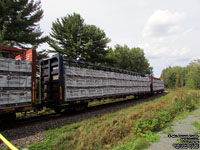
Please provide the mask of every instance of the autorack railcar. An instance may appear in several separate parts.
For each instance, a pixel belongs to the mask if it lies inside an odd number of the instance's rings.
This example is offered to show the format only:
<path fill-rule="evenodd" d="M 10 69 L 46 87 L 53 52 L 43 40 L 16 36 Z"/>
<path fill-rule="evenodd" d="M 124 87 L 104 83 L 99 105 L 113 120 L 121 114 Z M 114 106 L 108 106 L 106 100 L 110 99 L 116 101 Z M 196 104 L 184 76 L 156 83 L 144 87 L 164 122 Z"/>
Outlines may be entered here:
<path fill-rule="evenodd" d="M 31 49 L 29 50 L 25 50 L 1 46 L 0 47 L 0 118 L 15 118 L 15 114 L 18 112 L 24 112 L 39 109 L 46 107 L 53 108 L 56 112 L 60 112 L 63 109 L 73 109 L 80 110 L 88 106 L 88 102 L 108 98 L 117 98 L 129 96 L 131 95 L 136 96 L 150 95 L 154 93 L 164 92 L 164 85 L 161 80 L 150 75 L 145 75 L 125 70 L 90 63 L 67 58 L 59 55 L 40 61 L 40 77 L 39 100 L 36 102 L 35 92 L 36 94 L 36 51 Z"/>
<path fill-rule="evenodd" d="M 40 96 L 42 104 L 55 109 L 58 113 L 64 107 L 78 108 L 83 107 L 81 108 L 87 107 L 88 102 L 95 100 L 99 100 L 105 98 L 115 98 L 124 97 L 132 95 L 136 96 L 141 95 L 149 95 L 156 92 L 163 92 L 164 89 L 163 82 L 158 79 L 154 78 L 150 75 L 144 75 L 137 73 L 125 70 L 115 68 L 92 64 L 87 62 L 74 60 L 60 56 L 54 56 L 54 57 L 41 61 L 41 77 L 40 86 L 41 92 Z"/>

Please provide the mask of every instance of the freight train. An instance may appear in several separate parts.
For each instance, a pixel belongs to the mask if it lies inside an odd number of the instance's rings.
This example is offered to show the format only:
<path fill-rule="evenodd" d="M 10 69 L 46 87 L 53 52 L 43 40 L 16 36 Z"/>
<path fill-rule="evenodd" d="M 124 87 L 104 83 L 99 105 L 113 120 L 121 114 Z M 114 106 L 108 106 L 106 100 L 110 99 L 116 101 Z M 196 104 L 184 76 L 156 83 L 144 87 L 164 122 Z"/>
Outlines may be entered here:
<path fill-rule="evenodd" d="M 36 86 L 36 50 L 22 50 L 14 48 L 4 47 L 0 46 L 0 55 L 6 56 L 9 58 L 0 58 L 0 118 L 15 118 L 17 112 L 24 112 L 32 110 L 41 109 L 45 107 L 54 109 L 58 113 L 63 109 L 72 109 L 81 110 L 88 106 L 88 102 L 108 98 L 117 98 L 129 96 L 137 96 L 150 95 L 155 93 L 164 92 L 164 85 L 161 80 L 150 75 L 144 75 L 129 71 L 90 63 L 71 59 L 58 55 L 41 61 L 40 64 L 39 99 L 37 101 L 35 96 Z"/>

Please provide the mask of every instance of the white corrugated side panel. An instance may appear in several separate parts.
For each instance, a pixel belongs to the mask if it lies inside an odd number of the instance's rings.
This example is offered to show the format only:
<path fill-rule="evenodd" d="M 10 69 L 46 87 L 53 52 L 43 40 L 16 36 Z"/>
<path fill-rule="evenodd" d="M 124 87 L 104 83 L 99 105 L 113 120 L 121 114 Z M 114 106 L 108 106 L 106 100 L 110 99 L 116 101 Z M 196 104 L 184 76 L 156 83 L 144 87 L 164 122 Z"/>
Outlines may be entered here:
<path fill-rule="evenodd" d="M 26 102 L 32 102 L 32 95 L 31 91 L 26 91 Z"/>
<path fill-rule="evenodd" d="M 9 59 L 9 71 L 15 71 L 19 72 L 20 70 L 20 60 Z"/>
<path fill-rule="evenodd" d="M 9 84 L 7 75 L 0 75 L 0 87 L 9 87 Z"/>
<path fill-rule="evenodd" d="M 9 59 L 5 58 L 0 58 L 0 70 L 7 71 L 9 70 Z"/>
<path fill-rule="evenodd" d="M 116 86 L 116 79 L 112 79 L 112 85 L 115 86 Z"/>
<path fill-rule="evenodd" d="M 93 73 L 93 77 L 99 77 L 99 71 L 98 70 L 94 70 Z"/>
<path fill-rule="evenodd" d="M 29 61 L 25 61 L 19 60 L 9 59 L 9 64 L 8 62 L 9 66 L 8 64 L 9 68 L 8 66 L 9 69 L 7 70 L 11 71 L 24 72 L 32 72 L 32 63 Z"/>
<path fill-rule="evenodd" d="M 88 97 L 91 97 L 96 96 L 96 89 L 94 88 L 90 89 L 88 89 Z"/>
<path fill-rule="evenodd" d="M 65 96 L 66 100 L 72 97 L 70 95 L 71 90 L 67 88 L 65 90 Z"/>
<path fill-rule="evenodd" d="M 74 86 L 79 87 L 86 87 L 87 85 L 86 79 L 82 78 L 77 78 L 76 81 L 76 85 Z M 92 80 L 91 78 L 90 82 Z"/>
<path fill-rule="evenodd" d="M 108 95 L 109 93 L 108 88 L 104 87 L 106 88 L 102 88 L 103 90 L 103 95 Z"/>
<path fill-rule="evenodd" d="M 20 79 L 19 81 L 19 76 L 10 76 L 9 79 L 10 77 L 9 83 L 9 87 L 19 87 L 19 83 Z"/>
<path fill-rule="evenodd" d="M 130 82 L 130 86 L 134 86 L 134 81 L 131 80 Z"/>
<path fill-rule="evenodd" d="M 132 89 L 131 87 L 132 91 L 131 89 L 132 93 L 136 93 L 136 87 L 132 87 Z"/>
<path fill-rule="evenodd" d="M 68 86 L 72 86 L 72 87 L 76 86 L 76 78 L 65 76 L 65 82 L 66 88 Z"/>
<path fill-rule="evenodd" d="M 96 73 L 96 70 L 92 70 L 91 68 L 91 77 L 95 77 Z M 83 71 L 82 69 L 82 73 L 85 73 Z"/>
<path fill-rule="evenodd" d="M 88 92 L 87 89 L 80 89 L 80 97 L 87 97 L 88 96 Z"/>
<path fill-rule="evenodd" d="M 105 78 L 109 78 L 110 75 L 108 71 L 104 71 L 105 77 Z"/>
<path fill-rule="evenodd" d="M 97 96 L 102 96 L 103 94 L 103 90 L 104 89 L 100 88 L 95 89 L 97 90 Z"/>
<path fill-rule="evenodd" d="M 90 74 L 86 73 L 90 70 L 86 68 L 82 68 L 79 70 L 80 76 L 86 76 L 84 77 L 89 76 L 90 76 Z"/>
<path fill-rule="evenodd" d="M 87 68 L 81 68 L 80 73 L 81 73 L 80 76 L 85 76 L 83 77 L 87 76 L 86 73 L 88 70 Z"/>
<path fill-rule="evenodd" d="M 136 93 L 137 91 L 136 87 L 133 87 L 132 90 L 133 93 Z"/>
<path fill-rule="evenodd" d="M 127 81 L 127 86 L 131 86 L 132 81 L 128 80 L 130 81 Z"/>
<path fill-rule="evenodd" d="M 120 93 L 123 94 L 121 93 L 125 93 L 125 88 L 123 87 L 120 88 Z"/>
<path fill-rule="evenodd" d="M 133 78 L 133 76 L 131 75 L 129 75 L 129 80 L 132 80 Z"/>
<path fill-rule="evenodd" d="M 89 69 L 85 70 L 84 74 L 85 72 L 84 76 L 86 76 L 91 77 L 92 73 L 91 74 L 91 69 Z"/>
<path fill-rule="evenodd" d="M 150 87 L 147 87 L 147 89 L 150 93 L 151 90 Z"/>
<path fill-rule="evenodd" d="M 102 80 L 100 79 L 94 79 L 94 83 L 96 87 L 99 86 L 103 85 L 102 84 Z"/>
<path fill-rule="evenodd" d="M 9 94 L 9 104 L 21 103 L 30 102 L 32 101 L 31 92 L 32 91 L 10 91 Z"/>
<path fill-rule="evenodd" d="M 65 84 L 67 88 L 67 86 L 76 87 L 82 87 L 80 88 L 74 88 L 70 89 L 66 88 L 66 99 L 73 98 L 89 97 L 107 95 L 113 94 L 132 93 L 147 91 L 150 91 L 149 83 L 149 78 L 131 75 L 126 75 L 118 73 L 106 71 L 88 69 L 86 68 L 73 67 L 65 66 Z M 75 77 L 66 76 L 69 75 L 80 75 Z M 105 77 L 103 78 L 93 78 L 95 77 Z M 127 87 L 120 87 L 122 86 L 129 86 Z M 108 87 L 110 86 L 116 86 L 114 87 Z M 134 86 L 140 86 L 138 87 L 132 87 Z M 90 89 L 85 89 L 86 87 Z M 111 78 L 115 78 L 116 79 L 111 79 Z"/>
<path fill-rule="evenodd" d="M 121 84 L 121 80 L 117 79 L 116 80 L 116 86 L 120 86 Z"/>
<path fill-rule="evenodd" d="M 6 92 L 0 92 L 0 105 L 10 104 L 9 103 L 9 92 L 5 91 Z"/>
<path fill-rule="evenodd" d="M 131 81 L 127 80 L 126 83 L 127 86 L 131 86 Z"/>
<path fill-rule="evenodd" d="M 71 75 L 72 74 L 71 69 L 69 66 L 64 66 L 65 75 Z"/>
<path fill-rule="evenodd" d="M 25 91 L 20 91 L 19 94 L 19 103 L 25 103 L 27 100 L 27 92 Z"/>
<path fill-rule="evenodd" d="M 123 82 L 123 80 L 118 80 L 118 86 L 122 86 Z"/>
<path fill-rule="evenodd" d="M 112 79 L 108 79 L 108 85 L 111 86 L 112 84 Z"/>
<path fill-rule="evenodd" d="M 101 71 L 100 69 L 99 73 L 99 77 L 105 77 L 104 71 Z"/>
<path fill-rule="evenodd" d="M 81 71 L 84 70 L 78 67 L 74 67 L 74 71 L 76 75 L 82 75 L 83 72 Z"/>
<path fill-rule="evenodd" d="M 86 79 L 86 83 L 88 87 L 96 86 L 95 85 L 94 79 L 88 78 L 90 79 Z"/>
<path fill-rule="evenodd" d="M 19 95 L 20 92 L 12 91 L 10 91 L 9 94 L 9 104 L 13 104 L 18 103 L 20 102 Z"/>
<path fill-rule="evenodd" d="M 31 81 L 32 77 L 30 76 L 26 76 L 26 87 L 32 87 L 32 79 Z"/>
<path fill-rule="evenodd" d="M 18 71 L 23 72 L 27 72 L 27 62 L 25 61 L 20 61 L 20 70 Z"/>
<path fill-rule="evenodd" d="M 120 88 L 116 87 L 114 92 L 117 93 L 119 93 L 119 89 Z"/>
<path fill-rule="evenodd" d="M 127 80 L 122 80 L 123 85 L 122 83 L 123 86 L 128 86 L 128 84 L 129 84 Z"/>
<path fill-rule="evenodd" d="M 26 69 L 27 67 L 26 72 L 32 72 L 32 63 L 30 61 L 26 61 Z"/>
<path fill-rule="evenodd" d="M 79 91 L 79 89 L 71 89 L 70 95 L 71 93 L 71 98 L 76 98 L 80 96 Z"/>
<path fill-rule="evenodd" d="M 27 86 L 27 82 L 26 84 L 27 80 L 27 76 L 19 76 L 19 87 L 26 87 Z"/>
<path fill-rule="evenodd" d="M 119 85 L 123 86 L 127 86 L 125 84 L 125 81 L 124 80 L 120 80 L 121 84 Z"/>

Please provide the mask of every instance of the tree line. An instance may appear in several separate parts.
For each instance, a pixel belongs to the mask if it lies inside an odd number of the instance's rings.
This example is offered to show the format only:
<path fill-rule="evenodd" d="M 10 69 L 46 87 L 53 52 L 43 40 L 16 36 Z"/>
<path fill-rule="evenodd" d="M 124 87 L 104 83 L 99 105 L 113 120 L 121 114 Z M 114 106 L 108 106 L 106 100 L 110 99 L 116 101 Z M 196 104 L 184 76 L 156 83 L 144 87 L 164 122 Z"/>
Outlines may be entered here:
<path fill-rule="evenodd" d="M 84 20 L 78 13 L 68 14 L 64 17 L 58 18 L 52 23 L 51 31 L 48 36 L 42 36 L 43 33 L 39 27 L 39 23 L 43 16 L 43 11 L 41 7 L 41 2 L 39 1 L 34 2 L 34 0 L 0 0 L 0 45 L 10 46 L 23 49 L 36 48 L 41 44 L 46 42 L 50 45 L 50 49 L 38 52 L 38 60 L 44 58 L 48 57 L 49 53 L 59 54 L 65 56 L 75 59 L 79 60 L 88 61 L 93 63 L 111 66 L 132 71 L 141 73 L 143 74 L 152 73 L 152 68 L 149 63 L 145 56 L 143 49 L 139 48 L 130 48 L 126 45 L 116 45 L 114 48 L 108 47 L 108 44 L 111 40 L 107 37 L 105 31 L 94 25 L 86 24 Z"/>
<path fill-rule="evenodd" d="M 164 81 L 165 87 L 168 88 L 174 88 L 185 87 L 195 89 L 200 89 L 200 59 L 196 59 L 196 60 L 191 61 L 188 66 L 184 67 L 177 66 L 173 67 L 169 67 L 163 70 L 161 76 L 161 77 Z"/>

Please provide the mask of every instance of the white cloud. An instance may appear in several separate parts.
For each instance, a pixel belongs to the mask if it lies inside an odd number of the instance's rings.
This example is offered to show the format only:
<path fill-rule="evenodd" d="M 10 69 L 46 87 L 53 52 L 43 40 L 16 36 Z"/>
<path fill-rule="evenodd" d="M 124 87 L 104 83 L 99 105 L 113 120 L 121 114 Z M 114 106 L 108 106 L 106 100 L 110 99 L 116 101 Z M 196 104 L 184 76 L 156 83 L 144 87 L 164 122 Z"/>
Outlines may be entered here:
<path fill-rule="evenodd" d="M 150 61 L 151 66 L 153 66 L 155 74 L 158 78 L 162 70 L 168 66 L 177 66 L 175 65 L 183 66 L 187 65 L 189 62 L 194 56 L 193 51 L 191 48 L 184 44 L 179 45 L 178 43 L 191 32 L 194 30 L 190 29 L 186 29 L 189 27 L 185 27 L 184 24 L 186 20 L 186 13 L 182 12 L 172 12 L 168 10 L 155 10 L 153 14 L 149 17 L 144 27 L 142 34 L 143 36 L 141 44 L 137 45 L 142 48 L 143 48 L 145 53 L 147 57 Z"/>
<path fill-rule="evenodd" d="M 161 58 L 170 58 L 178 60 L 183 59 L 189 59 L 193 57 L 193 55 L 190 48 L 185 47 L 181 48 L 170 47 L 168 46 L 162 45 L 151 43 L 146 43 L 144 44 L 139 44 L 138 47 L 142 48 L 147 56 L 147 57 L 156 59 Z"/>
<path fill-rule="evenodd" d="M 162 70 L 168 66 L 177 66 L 177 65 L 181 66 L 185 66 L 193 59 L 194 55 L 191 49 L 187 47 L 182 47 L 184 48 L 178 47 L 172 47 L 161 44 L 157 44 L 150 42 L 149 44 L 148 42 L 146 43 L 137 45 L 141 48 L 145 50 L 144 51 L 151 65 L 154 69 L 155 76 L 159 77 Z"/>
<path fill-rule="evenodd" d="M 186 15 L 185 13 L 181 12 L 173 12 L 175 13 L 168 11 L 170 10 L 156 10 L 150 17 L 149 19 L 148 19 L 143 31 L 143 37 L 160 38 L 162 38 L 175 35 L 178 33 L 181 33 L 182 30 L 181 23 L 184 19 Z"/>

